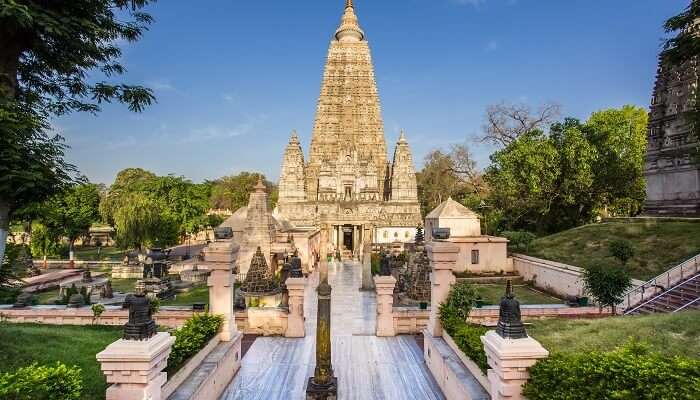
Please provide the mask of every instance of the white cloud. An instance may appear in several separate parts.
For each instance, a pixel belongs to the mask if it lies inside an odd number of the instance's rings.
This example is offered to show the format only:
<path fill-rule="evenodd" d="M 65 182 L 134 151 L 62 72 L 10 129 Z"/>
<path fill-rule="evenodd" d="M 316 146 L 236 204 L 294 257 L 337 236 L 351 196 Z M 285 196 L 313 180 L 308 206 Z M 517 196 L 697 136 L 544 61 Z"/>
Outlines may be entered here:
<path fill-rule="evenodd" d="M 246 134 L 250 132 L 260 123 L 268 119 L 267 115 L 263 114 L 256 115 L 258 116 L 249 117 L 247 121 L 238 124 L 232 127 L 222 127 L 218 125 L 211 124 L 200 128 L 194 129 L 189 135 L 182 137 L 179 141 L 181 144 L 192 143 L 238 137 Z"/>
<path fill-rule="evenodd" d="M 165 79 L 158 79 L 146 82 L 146 86 L 154 90 L 159 91 L 164 91 L 175 90 L 175 87 L 169 80 Z"/>

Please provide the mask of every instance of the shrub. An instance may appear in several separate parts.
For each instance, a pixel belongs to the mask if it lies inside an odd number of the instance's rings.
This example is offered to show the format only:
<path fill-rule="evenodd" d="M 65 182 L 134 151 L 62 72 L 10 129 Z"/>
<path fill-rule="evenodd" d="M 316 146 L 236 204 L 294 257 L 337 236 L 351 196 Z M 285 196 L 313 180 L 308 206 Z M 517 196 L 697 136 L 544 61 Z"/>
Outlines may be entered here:
<path fill-rule="evenodd" d="M 376 253 L 372 253 L 371 256 L 371 267 L 372 275 L 379 275 L 380 272 L 381 260 L 380 254 Z"/>
<path fill-rule="evenodd" d="M 91 303 L 90 295 L 89 295 L 87 287 L 83 286 L 79 291 L 79 295 L 80 293 L 83 298 L 86 306 L 87 305 L 90 305 Z"/>
<path fill-rule="evenodd" d="M 465 282 L 459 282 L 453 286 L 445 302 L 441 304 L 439 310 L 442 326 L 449 331 L 454 327 L 460 326 L 465 323 L 471 309 L 475 304 L 479 296 L 473 286 Z"/>
<path fill-rule="evenodd" d="M 624 264 L 626 264 L 628 260 L 634 257 L 634 249 L 630 241 L 626 240 L 615 240 L 609 243 L 609 249 L 610 255 L 616 258 Z"/>
<path fill-rule="evenodd" d="M 150 298 L 149 307 L 152 315 L 154 315 L 160 310 L 161 304 L 160 299 L 157 297 L 152 297 L 154 298 Z"/>
<path fill-rule="evenodd" d="M 598 264 L 585 268 L 583 275 L 585 290 L 592 296 L 601 307 L 612 307 L 614 312 L 615 306 L 621 302 L 624 294 L 631 286 L 631 278 L 628 272 L 624 268 L 617 266 L 605 266 Z"/>
<path fill-rule="evenodd" d="M 530 369 L 531 380 L 525 385 L 523 394 L 530 400 L 552 400 L 556 399 L 579 400 L 597 399 L 654 400 L 688 400 L 700 398 L 700 361 L 681 357 L 667 357 L 657 353 L 650 352 L 644 347 L 634 342 L 612 352 L 585 352 L 569 354 L 556 354 L 547 359 L 540 361 Z"/>
<path fill-rule="evenodd" d="M 173 333 L 176 339 L 168 360 L 168 369 L 170 373 L 174 372 L 189 358 L 201 350 L 219 331 L 223 322 L 223 317 L 220 315 L 214 315 L 206 314 L 196 314 L 187 320 L 184 325 Z"/>
<path fill-rule="evenodd" d="M 80 294 L 80 293 L 75 284 L 74 282 L 69 288 L 65 290 L 64 295 L 61 301 L 62 304 L 68 304 L 71 296 L 75 295 L 76 294 Z"/>
<path fill-rule="evenodd" d="M 485 335 L 489 329 L 482 326 L 464 323 L 460 326 L 454 327 L 452 331 L 448 331 L 457 346 L 484 372 L 488 369 L 487 359 L 483 344 L 481 341 L 481 336 Z"/>
<path fill-rule="evenodd" d="M 103 304 L 97 303 L 92 305 L 91 309 L 93 313 L 93 323 L 103 314 L 105 310 L 105 306 Z"/>
<path fill-rule="evenodd" d="M 521 251 L 529 251 L 529 247 L 532 241 L 536 239 L 536 235 L 530 232 L 524 231 L 505 231 L 500 234 L 509 240 L 508 247 L 510 250 Z"/>
<path fill-rule="evenodd" d="M 29 366 L 21 368 L 14 372 L 10 372 L 0 375 L 0 398 L 8 400 L 77 400 L 81 397 L 82 385 L 81 370 L 77 367 L 68 367 L 60 362 L 53 366 L 40 366 L 35 363 Z"/>

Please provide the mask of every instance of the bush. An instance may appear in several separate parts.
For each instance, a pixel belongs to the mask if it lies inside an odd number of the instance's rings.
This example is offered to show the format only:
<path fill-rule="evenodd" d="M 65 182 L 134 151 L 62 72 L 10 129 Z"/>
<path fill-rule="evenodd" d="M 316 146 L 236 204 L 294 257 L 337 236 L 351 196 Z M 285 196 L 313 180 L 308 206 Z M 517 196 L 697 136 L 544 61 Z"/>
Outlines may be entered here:
<path fill-rule="evenodd" d="M 530 369 L 531 380 L 525 385 L 523 394 L 530 400 L 553 400 L 557 399 L 578 400 L 598 399 L 661 400 L 688 400 L 700 398 L 700 361 L 681 357 L 667 357 L 657 353 L 649 352 L 647 348 L 636 343 L 631 343 L 612 352 L 587 352 L 568 354 L 556 354 L 547 359 L 540 361 Z"/>
<path fill-rule="evenodd" d="M 609 243 L 609 249 L 610 255 L 616 258 L 624 264 L 626 264 L 628 260 L 634 257 L 634 249 L 631 242 L 627 240 L 615 240 Z"/>
<path fill-rule="evenodd" d="M 457 282 L 453 287 L 444 303 L 440 305 L 439 312 L 442 325 L 449 332 L 454 328 L 466 324 L 466 320 L 472 307 L 474 307 L 479 296 L 473 286 L 465 282 Z"/>
<path fill-rule="evenodd" d="M 168 360 L 168 372 L 173 373 L 177 371 L 187 359 L 199 352 L 219 331 L 223 322 L 223 318 L 221 315 L 201 314 L 195 314 L 186 321 L 184 325 L 173 333 L 176 339 Z"/>
<path fill-rule="evenodd" d="M 380 254 L 376 253 L 372 253 L 371 256 L 371 267 L 372 275 L 379 275 L 380 271 L 381 263 L 381 258 Z"/>
<path fill-rule="evenodd" d="M 536 240 L 536 235 L 530 232 L 524 231 L 505 231 L 500 234 L 509 240 L 508 247 L 511 251 L 529 251 L 529 247 L 532 241 Z"/>
<path fill-rule="evenodd" d="M 82 387 L 81 369 L 75 367 L 68 367 L 60 362 L 53 366 L 40 366 L 35 363 L 27 367 L 21 368 L 14 372 L 10 372 L 0 375 L 0 398 L 8 400 L 77 400 L 81 397 Z"/>
<path fill-rule="evenodd" d="M 457 346 L 484 372 L 488 369 L 487 359 L 483 344 L 481 341 L 481 336 L 485 335 L 489 329 L 485 327 L 465 323 L 460 326 L 454 327 L 452 331 L 448 331 Z"/>
<path fill-rule="evenodd" d="M 97 303 L 92 305 L 91 309 L 93 313 L 93 323 L 103 314 L 105 310 L 105 306 L 103 304 Z"/>

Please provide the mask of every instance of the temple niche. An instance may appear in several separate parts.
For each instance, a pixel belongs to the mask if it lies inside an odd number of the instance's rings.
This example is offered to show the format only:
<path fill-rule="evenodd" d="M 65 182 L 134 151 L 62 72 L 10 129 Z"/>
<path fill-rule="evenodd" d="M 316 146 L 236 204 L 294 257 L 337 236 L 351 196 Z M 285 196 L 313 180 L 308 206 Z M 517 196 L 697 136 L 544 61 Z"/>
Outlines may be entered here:
<path fill-rule="evenodd" d="M 280 182 L 278 215 L 298 229 L 325 230 L 321 237 L 327 238 L 321 246 L 320 254 L 340 254 L 345 258 L 355 258 L 360 256 L 365 243 L 411 242 L 415 234 L 415 227 L 421 223 L 420 207 L 418 203 L 416 177 L 409 143 L 403 131 L 396 145 L 393 160 L 389 162 L 379 99 L 370 49 L 364 33 L 359 24 L 352 2 L 347 2 L 341 24 L 330 43 L 312 134 L 308 160 L 306 160 L 297 133 L 293 133 L 284 153 Z"/>

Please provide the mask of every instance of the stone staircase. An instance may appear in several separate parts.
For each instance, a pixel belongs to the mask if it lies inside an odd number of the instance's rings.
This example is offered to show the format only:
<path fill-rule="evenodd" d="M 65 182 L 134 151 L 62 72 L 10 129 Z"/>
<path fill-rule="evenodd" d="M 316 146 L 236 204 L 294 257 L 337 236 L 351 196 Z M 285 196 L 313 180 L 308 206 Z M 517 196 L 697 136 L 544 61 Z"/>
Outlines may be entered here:
<path fill-rule="evenodd" d="M 626 311 L 624 315 L 635 315 L 657 313 L 671 313 L 686 310 L 700 310 L 700 272 L 696 272 L 693 276 L 683 280 L 652 298 Z"/>

